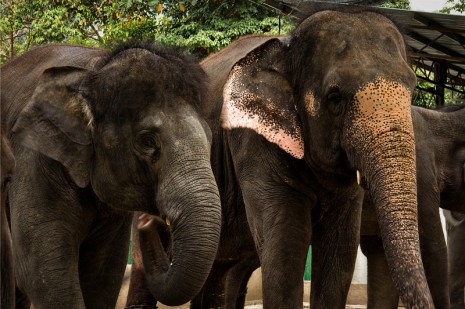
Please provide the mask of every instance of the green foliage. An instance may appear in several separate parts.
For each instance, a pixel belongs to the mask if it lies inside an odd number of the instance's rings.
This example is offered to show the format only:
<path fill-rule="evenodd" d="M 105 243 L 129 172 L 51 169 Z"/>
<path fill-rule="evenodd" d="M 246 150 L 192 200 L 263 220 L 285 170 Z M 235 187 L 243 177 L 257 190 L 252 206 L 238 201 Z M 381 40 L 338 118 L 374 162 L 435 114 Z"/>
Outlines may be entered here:
<path fill-rule="evenodd" d="M 244 0 L 188 0 L 184 1 L 164 0 L 40 0 L 5 0 L 0 6 L 0 63 L 36 45 L 56 42 L 81 44 L 95 46 L 106 46 L 114 42 L 128 38 L 153 39 L 172 45 L 184 46 L 191 52 L 200 56 L 204 56 L 225 46 L 241 35 L 255 33 L 284 33 L 292 28 L 290 19 L 285 17 L 279 18 L 277 12 L 262 5 L 263 0 L 248 1 Z M 282 28 L 278 27 L 281 21 Z"/>
<path fill-rule="evenodd" d="M 403 9 L 410 10 L 410 4 L 409 0 L 390 0 L 385 2 L 381 5 L 380 5 L 381 7 L 392 8 Z"/>
<path fill-rule="evenodd" d="M 458 12 L 459 13 L 464 13 L 465 11 L 465 0 L 447 0 L 444 8 L 439 11 L 445 13 L 450 13 L 454 11 Z"/>
<path fill-rule="evenodd" d="M 436 86 L 433 81 L 435 77 L 433 72 L 427 72 L 416 67 L 413 68 L 417 76 L 417 88 L 415 91 L 413 104 L 415 105 L 433 109 L 437 107 L 435 102 L 436 97 L 432 94 L 437 92 Z M 450 105 L 463 104 L 465 103 L 465 87 L 459 85 L 447 84 L 444 90 L 444 105 L 446 106 Z M 427 73 L 428 76 L 424 75 Z"/>
<path fill-rule="evenodd" d="M 156 28 L 156 37 L 163 42 L 168 44 L 186 46 L 192 52 L 200 56 L 205 56 L 210 53 L 218 50 L 227 45 L 242 35 L 256 33 L 262 33 L 277 34 L 279 27 L 279 19 L 276 13 L 260 5 L 252 5 L 254 2 L 246 1 L 211 1 L 199 0 L 192 4 L 186 4 L 186 12 L 180 16 L 175 20 L 168 20 L 164 18 L 159 21 L 165 25 Z M 283 26 L 280 33 L 288 32 L 292 26 L 289 18 L 283 17 L 281 21 Z"/>

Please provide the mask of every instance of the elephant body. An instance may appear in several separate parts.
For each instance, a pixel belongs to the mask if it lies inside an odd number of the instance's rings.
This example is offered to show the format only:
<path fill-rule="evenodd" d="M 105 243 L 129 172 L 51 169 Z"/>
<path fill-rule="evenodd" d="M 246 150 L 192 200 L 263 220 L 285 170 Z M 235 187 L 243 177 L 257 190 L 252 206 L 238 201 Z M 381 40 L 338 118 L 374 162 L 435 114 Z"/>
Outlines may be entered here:
<path fill-rule="evenodd" d="M 416 146 L 417 175 L 418 191 L 418 215 L 421 252 L 429 287 L 431 291 L 436 308 L 449 308 L 449 299 L 447 261 L 447 250 L 439 214 L 439 208 L 461 212 L 465 212 L 465 185 L 464 181 L 465 169 L 465 110 L 464 106 L 433 110 L 412 106 L 412 112 Z M 375 216 L 372 202 L 368 193 L 364 202 L 363 209 L 361 235 L 361 247 L 368 260 L 368 307 L 373 308 L 397 308 L 398 302 L 398 296 L 389 274 Z M 463 242 L 457 246 L 452 240 L 449 244 L 449 252 L 463 248 Z M 461 302 L 463 307 L 463 283 L 461 293 L 462 297 Z M 452 304 L 457 301 L 451 297 Z M 461 254 L 458 260 L 464 260 Z M 455 276 L 451 272 L 450 277 Z"/>
<path fill-rule="evenodd" d="M 0 206 L 1 218 L 1 244 L 0 248 L 1 258 L 0 263 L 1 285 L 0 308 L 10 309 L 15 308 L 15 285 L 13 261 L 13 256 L 10 231 L 8 222 L 7 220 L 6 189 L 8 181 L 14 169 L 15 164 L 15 160 L 4 128 L 2 124 L 0 131 L 1 135 L 1 202 Z"/>
<path fill-rule="evenodd" d="M 110 51 L 70 45 L 52 45 L 36 48 L 2 66 L 2 115 L 17 163 L 8 191 L 17 283 L 35 308 L 114 308 L 126 267 L 132 211 L 143 211 L 171 221 L 170 231 L 173 235 L 173 264 L 150 268 L 157 276 L 151 283 L 165 287 L 153 292 L 166 303 L 182 302 L 196 294 L 206 279 L 217 250 L 220 228 L 220 200 L 210 162 L 211 131 L 199 113 L 200 102 L 207 99 L 207 76 L 195 61 L 171 49 L 159 45 L 130 42 Z M 202 255 L 190 241 L 200 230 L 208 239 L 202 247 Z M 185 278 L 189 273 L 185 259 L 197 269 L 189 281 Z M 193 219 L 196 224 L 186 224 Z M 145 257 L 153 258 L 149 252 Z"/>
<path fill-rule="evenodd" d="M 364 178 L 364 185 L 373 195 L 390 266 L 398 289 L 407 308 L 432 308 L 432 302 L 424 274 L 419 251 L 417 228 L 414 136 L 410 111 L 411 93 L 415 85 L 415 77 L 407 61 L 404 41 L 397 27 L 387 18 L 375 12 L 350 8 L 346 11 L 327 9 L 308 15 L 290 35 L 277 37 L 251 36 L 240 39 L 221 51 L 208 57 L 201 64 L 210 77 L 214 100 L 202 110 L 213 132 L 212 165 L 220 192 L 223 218 L 220 245 L 211 273 L 202 291 L 191 303 L 191 308 L 243 307 L 243 294 L 248 276 L 260 263 L 262 268 L 263 305 L 267 308 L 302 308 L 304 266 L 310 241 L 313 249 L 311 308 L 344 308 L 354 268 L 358 243 L 363 190 L 357 183 L 357 173 Z"/>

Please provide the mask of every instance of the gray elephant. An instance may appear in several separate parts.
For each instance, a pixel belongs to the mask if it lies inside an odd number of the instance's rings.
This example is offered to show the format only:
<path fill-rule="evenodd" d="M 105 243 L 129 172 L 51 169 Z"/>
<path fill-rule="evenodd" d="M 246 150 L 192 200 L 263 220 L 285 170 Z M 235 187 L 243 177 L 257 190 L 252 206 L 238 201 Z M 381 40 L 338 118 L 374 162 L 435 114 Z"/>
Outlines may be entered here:
<path fill-rule="evenodd" d="M 449 303 L 447 250 L 439 214 L 439 207 L 451 210 L 465 211 L 464 165 L 465 157 L 465 106 L 458 106 L 441 109 L 436 111 L 413 106 L 412 113 L 416 144 L 419 230 L 421 252 L 428 282 L 436 308 L 449 308 Z M 398 295 L 390 277 L 381 240 L 378 236 L 378 229 L 370 194 L 367 194 L 363 206 L 361 236 L 361 248 L 368 261 L 368 308 L 398 308 Z M 463 306 L 463 287 L 462 283 L 461 301 Z M 460 245 L 451 248 L 459 248 L 464 246 Z"/>
<path fill-rule="evenodd" d="M 444 215 L 446 220 L 447 232 L 448 265 L 448 274 L 451 308 L 454 309 L 465 309 L 465 303 L 464 293 L 465 283 L 465 214 L 454 211 L 449 211 L 445 210 Z M 464 180 L 465 178 L 465 171 L 464 173 Z"/>
<path fill-rule="evenodd" d="M 14 308 L 15 294 L 15 285 L 11 239 L 9 227 L 7 220 L 6 205 L 6 186 L 15 166 L 15 160 L 6 136 L 3 124 L 0 129 L 1 137 L 1 200 L 0 210 L 1 214 L 1 244 L 0 248 L 1 258 L 0 262 L 1 286 L 1 290 L 0 307 L 6 309 Z"/>
<path fill-rule="evenodd" d="M 228 298 L 229 288 L 236 293 L 243 288 L 241 280 L 230 280 L 228 272 L 247 274 L 258 263 L 254 257 L 258 254 L 263 276 L 263 304 L 265 308 L 302 308 L 303 276 L 308 247 L 311 241 L 314 251 L 313 257 L 311 301 L 312 308 L 344 308 L 353 272 L 358 244 L 363 189 L 357 185 L 356 175 L 365 179 L 366 188 L 373 196 L 391 271 L 402 299 L 408 308 L 432 308 L 433 304 L 424 273 L 419 248 L 417 224 L 414 136 L 410 108 L 411 94 L 417 80 L 408 63 L 403 37 L 394 23 L 378 13 L 349 7 L 348 11 L 324 10 L 311 14 L 289 35 L 280 37 L 252 36 L 242 38 L 200 64 L 210 76 L 215 100 L 212 105 L 204 105 L 203 110 L 213 131 L 212 164 L 221 195 L 223 220 L 221 239 L 218 254 L 209 277 L 202 291 L 191 303 L 191 308 L 216 308 L 225 306 L 224 295 Z"/>
<path fill-rule="evenodd" d="M 170 263 L 163 259 L 150 265 L 152 284 L 158 287 L 155 296 L 165 303 L 173 305 L 186 302 L 200 291 L 217 253 L 221 222 L 219 194 L 210 163 L 211 145 L 211 131 L 199 114 L 200 107 L 208 97 L 207 91 L 208 77 L 195 61 L 171 49 L 154 44 L 127 43 L 111 51 L 66 45 L 53 45 L 37 48 L 2 66 L 2 116 L 7 126 L 17 164 L 8 192 L 11 211 L 12 236 L 18 285 L 36 308 L 114 308 L 126 267 L 132 211 L 144 211 L 170 222 L 173 252 Z"/>

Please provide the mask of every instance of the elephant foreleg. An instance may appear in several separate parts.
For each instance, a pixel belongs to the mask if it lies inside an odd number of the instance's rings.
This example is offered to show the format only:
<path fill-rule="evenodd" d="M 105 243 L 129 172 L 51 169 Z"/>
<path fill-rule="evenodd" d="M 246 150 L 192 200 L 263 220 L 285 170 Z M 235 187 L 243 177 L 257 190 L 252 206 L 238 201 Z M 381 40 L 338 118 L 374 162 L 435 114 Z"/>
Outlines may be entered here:
<path fill-rule="evenodd" d="M 212 268 L 209 276 L 205 284 L 199 294 L 191 301 L 190 308 L 192 309 L 215 308 L 225 308 L 225 291 L 226 277 L 228 272 L 238 261 L 215 261 Z"/>
<path fill-rule="evenodd" d="M 367 294 L 368 300 L 367 308 L 380 309 L 394 309 L 398 308 L 399 298 L 395 285 L 391 278 L 385 255 L 381 238 L 377 236 L 370 236 L 362 235 L 360 243 L 361 249 L 363 253 L 367 258 L 368 266 Z"/>
<path fill-rule="evenodd" d="M 306 259 L 311 237 L 311 216 L 310 201 L 306 197 L 300 196 L 295 191 L 289 192 L 282 186 L 278 188 L 257 188 L 255 182 L 243 182 L 243 188 L 244 200 L 246 205 L 248 222 L 260 257 L 262 273 L 263 308 L 303 308 L 303 277 Z M 271 199 L 259 193 L 273 190 L 278 191 L 279 188 L 285 191 L 275 192 L 274 197 L 284 197 Z"/>
<path fill-rule="evenodd" d="M 447 223 L 447 229 L 449 269 L 448 271 L 449 277 L 449 283 L 451 308 L 456 309 L 465 309 L 464 297 L 465 277 L 465 215 L 448 211 L 444 211 Z"/>
<path fill-rule="evenodd" d="M 228 272 L 226 280 L 226 287 L 225 298 L 226 308 L 231 309 L 242 309 L 245 305 L 245 301 L 247 293 L 247 285 L 250 278 L 254 270 L 256 270 L 260 265 L 258 256 L 251 256 L 243 259 Z"/>
<path fill-rule="evenodd" d="M 428 201 L 419 194 L 418 219 L 419 231 L 421 254 L 427 280 L 430 291 L 436 308 L 450 308 L 449 291 L 449 286 L 447 272 L 448 268 L 447 263 L 447 249 L 440 219 L 438 206 L 440 201 L 433 202 L 433 197 L 428 197 Z M 463 284 L 462 286 L 462 294 L 463 292 Z M 425 190 L 418 192 L 424 192 Z"/>
<path fill-rule="evenodd" d="M 111 211 L 110 214 L 98 219 L 94 221 L 95 230 L 91 230 L 88 238 L 84 240 L 80 247 L 79 269 L 80 281 L 82 292 L 85 302 L 87 308 L 106 308 L 111 309 L 115 308 L 127 263 L 129 244 L 131 213 Z"/>
<path fill-rule="evenodd" d="M 1 268 L 0 272 L 1 276 L 1 308 L 8 308 L 6 309 L 14 308 L 15 296 L 15 283 L 14 276 L 13 259 L 10 232 L 8 224 L 6 217 L 6 211 L 4 202 L 4 198 L 5 192 L 1 192 L 2 196 L 2 204 L 0 209 L 1 213 L 1 245 L 0 249 L 1 253 Z"/>
<path fill-rule="evenodd" d="M 30 309 L 31 307 L 31 303 L 29 299 L 26 294 L 21 291 L 17 286 L 15 290 L 15 295 L 16 299 L 15 300 L 15 309 Z"/>
<path fill-rule="evenodd" d="M 349 290 L 353 274 L 359 241 L 359 232 L 361 216 L 361 204 L 364 192 L 360 191 L 352 191 L 353 195 L 345 203 L 337 205 L 338 201 L 333 201 L 330 194 L 328 201 L 320 200 L 324 204 L 331 205 L 320 220 L 313 226 L 312 252 L 311 308 L 344 308 Z"/>

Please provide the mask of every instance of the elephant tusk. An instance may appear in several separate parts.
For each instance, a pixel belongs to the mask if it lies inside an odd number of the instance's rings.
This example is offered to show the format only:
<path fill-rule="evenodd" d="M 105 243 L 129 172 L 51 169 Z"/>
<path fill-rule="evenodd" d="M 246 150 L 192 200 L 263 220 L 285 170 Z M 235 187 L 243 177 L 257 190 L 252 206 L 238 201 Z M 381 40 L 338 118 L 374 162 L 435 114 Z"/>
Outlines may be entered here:
<path fill-rule="evenodd" d="M 360 185 L 361 183 L 361 174 L 359 170 L 357 170 L 356 173 L 357 184 Z"/>
<path fill-rule="evenodd" d="M 165 222 L 167 226 L 171 226 L 169 225 L 171 224 L 169 219 L 167 216 Z"/>

